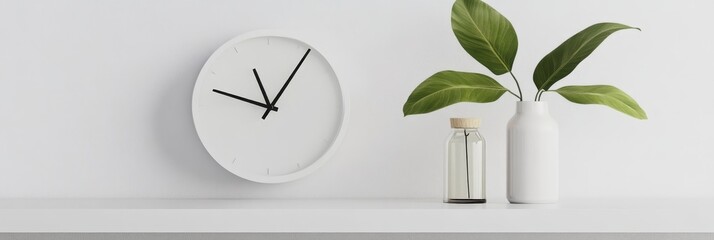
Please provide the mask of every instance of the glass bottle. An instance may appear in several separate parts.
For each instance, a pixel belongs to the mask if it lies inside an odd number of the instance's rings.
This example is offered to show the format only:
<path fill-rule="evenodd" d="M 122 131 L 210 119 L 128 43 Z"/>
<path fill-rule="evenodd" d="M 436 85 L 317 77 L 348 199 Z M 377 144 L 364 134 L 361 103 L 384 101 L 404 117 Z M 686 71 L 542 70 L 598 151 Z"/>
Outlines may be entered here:
<path fill-rule="evenodd" d="M 485 203 L 485 141 L 478 129 L 480 123 L 480 119 L 470 118 L 451 118 L 450 120 L 452 131 L 446 143 L 446 154 L 444 170 L 445 182 L 444 202 L 449 203 Z"/>

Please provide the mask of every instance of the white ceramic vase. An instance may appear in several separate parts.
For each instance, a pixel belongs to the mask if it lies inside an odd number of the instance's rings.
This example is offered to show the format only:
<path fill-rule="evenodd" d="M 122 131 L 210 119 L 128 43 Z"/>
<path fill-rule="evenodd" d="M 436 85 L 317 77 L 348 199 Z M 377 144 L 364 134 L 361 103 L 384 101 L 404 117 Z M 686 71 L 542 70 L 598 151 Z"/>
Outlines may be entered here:
<path fill-rule="evenodd" d="M 558 126 L 555 120 L 550 116 L 546 102 L 536 101 L 518 101 L 516 113 L 508 123 L 507 144 L 507 200 L 512 203 L 554 203 L 558 201 L 559 191 Z"/>

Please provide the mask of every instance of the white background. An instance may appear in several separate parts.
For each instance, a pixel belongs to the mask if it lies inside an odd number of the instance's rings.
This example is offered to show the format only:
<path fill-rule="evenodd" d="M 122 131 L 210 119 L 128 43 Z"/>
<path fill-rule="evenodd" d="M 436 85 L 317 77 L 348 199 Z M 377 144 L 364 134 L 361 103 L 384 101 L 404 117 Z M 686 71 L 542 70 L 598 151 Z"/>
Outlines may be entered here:
<path fill-rule="evenodd" d="M 443 143 L 449 131 L 448 118 L 454 116 L 482 117 L 482 132 L 488 142 L 487 185 L 489 201 L 505 201 L 505 126 L 515 109 L 514 97 L 506 95 L 493 104 L 459 104 L 432 114 L 403 117 L 400 108 L 413 88 L 429 75 L 444 69 L 488 72 L 460 48 L 450 28 L 451 1 L 307 1 L 186 1 L 106 1 L 0 0 L 0 198 L 67 197 L 209 197 L 244 198 L 324 198 L 441 197 Z M 714 35 L 709 24 L 714 21 L 711 1 L 570 1 L 566 0 L 520 1 L 493 0 L 488 2 L 510 19 L 516 29 L 520 43 L 514 69 L 529 100 L 535 92 L 530 76 L 539 59 L 576 32 L 596 22 L 615 21 L 643 28 L 641 32 L 630 30 L 615 33 L 568 77 L 554 87 L 573 84 L 612 84 L 626 91 L 647 111 L 650 120 L 640 121 L 601 106 L 575 105 L 554 94 L 543 94 L 561 128 L 561 198 L 585 198 L 714 197 L 714 124 L 712 61 Z M 252 183 L 231 175 L 212 160 L 197 138 L 191 118 L 191 94 L 198 72 L 209 55 L 224 42 L 246 31 L 269 28 L 289 28 L 330 35 L 320 42 L 351 94 L 351 120 L 345 140 L 334 158 L 313 175 L 293 183 L 270 185 Z M 498 76 L 500 82 L 515 91 L 512 79 Z"/>

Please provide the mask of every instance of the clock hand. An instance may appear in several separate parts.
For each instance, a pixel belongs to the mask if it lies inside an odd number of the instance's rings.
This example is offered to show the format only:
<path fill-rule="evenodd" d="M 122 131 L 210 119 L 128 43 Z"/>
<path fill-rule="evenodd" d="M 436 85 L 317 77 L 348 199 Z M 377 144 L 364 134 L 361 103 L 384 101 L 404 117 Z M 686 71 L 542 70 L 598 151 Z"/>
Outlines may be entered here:
<path fill-rule="evenodd" d="M 307 50 L 293 71 L 276 96 L 270 104 L 270 105 L 274 107 L 278 100 L 281 96 L 290 82 L 306 58 L 309 53 L 310 53 L 311 49 L 307 49 Z M 269 109 L 266 108 L 266 110 L 261 118 L 265 119 L 269 113 Z"/>
<path fill-rule="evenodd" d="M 272 106 L 269 100 L 266 92 L 258 74 L 256 69 L 254 68 L 253 67 L 253 72 L 255 77 L 257 81 L 266 105 L 266 109 L 267 111 L 269 108 L 267 106 L 270 106 L 275 107 L 273 106 Z M 264 119 L 265 119 L 266 116 L 265 115 L 261 118 Z"/>
<path fill-rule="evenodd" d="M 278 111 L 278 107 L 272 106 L 245 98 L 229 93 L 217 89 L 213 89 L 213 93 L 214 92 L 233 98 L 249 103 L 265 108 L 269 111 L 270 110 L 274 111 Z"/>

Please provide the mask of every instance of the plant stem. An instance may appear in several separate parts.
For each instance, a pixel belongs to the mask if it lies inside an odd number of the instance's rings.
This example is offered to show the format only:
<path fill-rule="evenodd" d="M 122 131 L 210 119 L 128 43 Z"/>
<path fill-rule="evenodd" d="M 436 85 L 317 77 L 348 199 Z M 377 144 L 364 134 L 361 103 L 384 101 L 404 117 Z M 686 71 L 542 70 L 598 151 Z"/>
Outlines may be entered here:
<path fill-rule="evenodd" d="M 508 92 L 514 96 L 518 98 L 520 96 L 517 95 L 513 92 L 512 91 L 507 89 Z"/>
<path fill-rule="evenodd" d="M 539 101 L 539 96 L 542 92 L 544 90 L 540 89 L 539 89 L 535 96 L 534 101 Z"/>
<path fill-rule="evenodd" d="M 543 93 L 547 91 L 548 90 L 541 90 L 539 94 L 537 94 L 537 101 L 540 101 Z"/>
<path fill-rule="evenodd" d="M 519 95 L 518 97 L 520 101 L 523 101 L 522 94 L 522 92 L 518 81 L 514 74 L 513 75 L 512 71 L 509 71 L 510 74 L 514 80 L 518 89 Z"/>
<path fill-rule="evenodd" d="M 467 198 L 470 199 L 471 199 L 470 188 L 470 180 L 469 167 L 468 144 L 468 135 L 469 135 L 466 131 L 466 129 L 462 130 L 464 131 L 465 152 L 466 160 L 466 172 L 467 182 L 466 180 L 467 186 Z"/>

